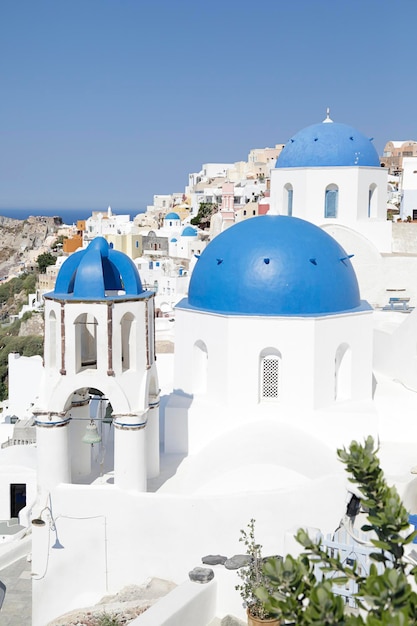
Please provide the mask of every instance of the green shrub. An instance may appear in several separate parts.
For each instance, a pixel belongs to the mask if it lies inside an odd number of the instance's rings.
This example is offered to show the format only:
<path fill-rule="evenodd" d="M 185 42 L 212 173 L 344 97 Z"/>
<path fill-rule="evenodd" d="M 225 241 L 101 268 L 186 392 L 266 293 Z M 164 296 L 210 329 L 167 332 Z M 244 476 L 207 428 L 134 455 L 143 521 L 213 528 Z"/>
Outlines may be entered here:
<path fill-rule="evenodd" d="M 358 485 L 361 495 L 361 505 L 367 513 L 367 522 L 361 529 L 365 531 L 372 531 L 370 542 L 376 549 L 369 557 L 374 561 L 367 576 L 361 575 L 355 561 L 351 563 L 341 561 L 338 555 L 329 554 L 321 543 L 313 541 L 304 530 L 299 530 L 296 536 L 297 540 L 304 548 L 304 552 L 297 558 L 287 556 L 284 560 L 270 558 L 265 566 L 264 571 L 273 590 L 269 591 L 267 586 L 259 587 L 257 595 L 270 613 L 280 618 L 283 624 L 293 623 L 302 626 L 417 626 L 417 594 L 414 590 L 417 580 L 417 565 L 407 558 L 405 548 L 411 544 L 417 532 L 409 532 L 409 516 L 395 488 L 388 485 L 383 474 L 372 437 L 368 437 L 363 445 L 353 441 L 348 450 L 338 449 L 339 459 L 344 463 L 350 476 L 349 480 Z M 352 579 L 358 586 L 356 597 L 359 609 L 359 615 L 347 614 L 343 598 L 332 591 L 333 584 L 343 584 Z M 321 582 L 317 581 L 313 569 L 317 563 L 325 575 Z M 378 573 L 375 563 L 382 563 L 385 568 L 382 573 Z"/>

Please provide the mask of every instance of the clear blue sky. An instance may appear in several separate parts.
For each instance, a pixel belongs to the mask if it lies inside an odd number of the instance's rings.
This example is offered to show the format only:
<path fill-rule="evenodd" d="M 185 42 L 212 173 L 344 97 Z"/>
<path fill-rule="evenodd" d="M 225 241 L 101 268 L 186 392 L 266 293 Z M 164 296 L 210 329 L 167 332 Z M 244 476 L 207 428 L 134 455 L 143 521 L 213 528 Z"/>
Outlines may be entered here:
<path fill-rule="evenodd" d="M 350 124 L 374 139 L 378 153 L 390 139 L 417 139 L 416 0 L 87 0 L 2 0 L 0 7 L 0 208 L 105 208 L 110 203 L 115 211 L 141 209 L 151 202 L 153 194 L 183 191 L 189 172 L 199 171 L 203 162 L 246 160 L 249 150 L 285 142 L 299 129 L 322 120 L 329 105 L 333 120 Z"/>

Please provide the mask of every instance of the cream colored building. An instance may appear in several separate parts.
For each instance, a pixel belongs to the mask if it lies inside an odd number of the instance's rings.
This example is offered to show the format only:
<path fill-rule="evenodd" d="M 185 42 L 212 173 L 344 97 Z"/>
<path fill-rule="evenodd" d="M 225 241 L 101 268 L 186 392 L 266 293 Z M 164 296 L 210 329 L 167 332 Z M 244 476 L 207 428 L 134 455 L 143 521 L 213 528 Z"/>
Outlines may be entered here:
<path fill-rule="evenodd" d="M 388 168 L 390 173 L 398 173 L 402 171 L 403 167 L 403 157 L 412 157 L 417 156 L 417 141 L 411 140 L 405 141 L 388 141 L 384 148 L 383 157 L 380 158 L 381 165 Z"/>

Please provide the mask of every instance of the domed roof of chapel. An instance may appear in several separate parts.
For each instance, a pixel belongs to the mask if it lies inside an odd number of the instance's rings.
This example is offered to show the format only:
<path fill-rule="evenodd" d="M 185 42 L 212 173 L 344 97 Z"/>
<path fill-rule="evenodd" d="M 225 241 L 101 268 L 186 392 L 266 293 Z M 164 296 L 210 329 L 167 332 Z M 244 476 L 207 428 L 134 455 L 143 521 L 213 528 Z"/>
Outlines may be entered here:
<path fill-rule="evenodd" d="M 276 168 L 307 167 L 362 166 L 369 167 L 380 167 L 378 154 L 370 139 L 354 128 L 348 125 L 333 122 L 328 116 L 323 122 L 309 126 L 299 131 L 288 141 L 277 159 Z"/>
<path fill-rule="evenodd" d="M 138 271 L 132 260 L 124 253 L 114 250 L 103 237 L 96 237 L 87 248 L 74 253 L 63 263 L 57 277 L 54 290 L 51 295 L 60 298 L 79 300 L 100 300 L 117 295 L 124 296 L 137 296 L 144 292 Z"/>
<path fill-rule="evenodd" d="M 187 225 L 183 230 L 181 234 L 181 236 L 185 237 L 183 236 L 193 237 L 197 235 L 197 231 L 194 227 Z"/>
<path fill-rule="evenodd" d="M 325 231 L 309 222 L 294 217 L 270 215 L 265 215 L 243 221 L 229 228 L 213 239 L 201 255 L 195 267 L 190 281 L 188 302 L 185 307 L 233 315 L 311 316 L 323 315 L 358 309 L 361 303 L 357 279 L 348 255 L 340 245 Z"/>

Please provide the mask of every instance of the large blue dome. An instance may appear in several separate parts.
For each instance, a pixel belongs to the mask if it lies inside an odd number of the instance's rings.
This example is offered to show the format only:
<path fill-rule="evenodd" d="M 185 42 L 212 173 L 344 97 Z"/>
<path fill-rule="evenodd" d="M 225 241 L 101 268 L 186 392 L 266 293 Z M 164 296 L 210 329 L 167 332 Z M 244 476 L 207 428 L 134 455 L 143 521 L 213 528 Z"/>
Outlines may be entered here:
<path fill-rule="evenodd" d="M 324 122 L 310 126 L 296 133 L 287 143 L 277 159 L 276 168 L 283 168 L 298 167 L 353 166 L 380 167 L 378 154 L 370 139 L 352 127 L 341 123 L 335 123 L 326 119 Z"/>
<path fill-rule="evenodd" d="M 112 249 L 104 237 L 97 237 L 89 244 L 88 248 L 74 253 L 64 262 L 58 274 L 52 297 L 78 300 L 101 300 L 110 297 L 114 299 L 118 291 L 122 292 L 119 296 L 137 296 L 144 292 L 138 271 L 132 260 L 125 254 Z"/>
<path fill-rule="evenodd" d="M 215 238 L 202 253 L 193 271 L 189 288 L 188 307 L 227 314 L 290 316 L 323 315 L 358 309 L 361 305 L 359 290 L 356 276 L 348 256 L 341 246 L 326 232 L 309 222 L 294 217 L 265 215 L 245 220 L 231 227 Z"/>

